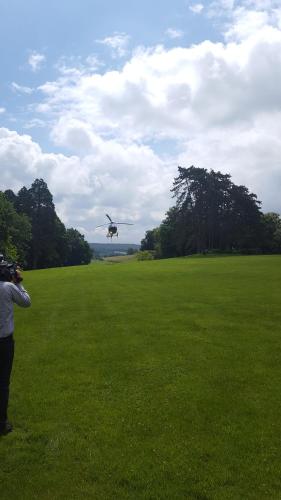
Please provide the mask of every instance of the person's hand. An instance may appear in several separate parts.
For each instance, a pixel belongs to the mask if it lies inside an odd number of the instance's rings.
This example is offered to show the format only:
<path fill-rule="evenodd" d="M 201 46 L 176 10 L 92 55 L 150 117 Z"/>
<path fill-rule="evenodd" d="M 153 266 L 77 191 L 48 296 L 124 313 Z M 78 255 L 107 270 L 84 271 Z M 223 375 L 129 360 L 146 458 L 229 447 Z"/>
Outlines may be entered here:
<path fill-rule="evenodd" d="M 21 273 L 19 267 L 16 271 L 15 275 L 12 280 L 14 284 L 16 284 L 20 283 L 23 279 L 21 275 Z"/>

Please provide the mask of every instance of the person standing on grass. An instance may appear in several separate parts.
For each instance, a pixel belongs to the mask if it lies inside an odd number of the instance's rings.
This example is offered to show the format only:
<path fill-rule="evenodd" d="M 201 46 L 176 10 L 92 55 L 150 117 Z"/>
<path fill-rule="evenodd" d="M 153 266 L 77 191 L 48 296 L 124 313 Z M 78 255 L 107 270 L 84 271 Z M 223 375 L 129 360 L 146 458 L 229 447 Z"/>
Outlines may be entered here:
<path fill-rule="evenodd" d="M 14 313 L 13 309 L 14 303 L 21 307 L 28 307 L 32 304 L 27 292 L 21 284 L 22 279 L 19 269 L 12 278 L 9 269 L 1 266 L 0 275 L 0 435 L 5 435 L 12 431 L 12 426 L 8 421 L 7 412 L 8 408 L 9 394 L 10 377 L 12 369 L 14 354 L 14 341 L 13 337 L 14 329 Z"/>

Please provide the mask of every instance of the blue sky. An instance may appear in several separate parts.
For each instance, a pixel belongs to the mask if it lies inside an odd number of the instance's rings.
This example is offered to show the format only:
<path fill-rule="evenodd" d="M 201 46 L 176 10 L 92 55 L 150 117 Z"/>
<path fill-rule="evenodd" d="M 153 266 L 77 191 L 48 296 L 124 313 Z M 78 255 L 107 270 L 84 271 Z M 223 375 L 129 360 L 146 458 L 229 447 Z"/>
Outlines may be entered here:
<path fill-rule="evenodd" d="M 280 211 L 280 152 L 281 60 L 281 9 L 277 0 L 222 0 L 128 1 L 66 0 L 43 2 L 32 0 L 25 2 L 12 0 L 1 4 L 0 33 L 0 59 L 1 63 L 0 98 L 0 167 L 2 171 L 2 189 L 11 188 L 17 191 L 23 184 L 28 185 L 37 177 L 44 177 L 52 191 L 59 215 L 67 226 L 77 227 L 91 241 L 105 241 L 104 232 L 94 228 L 103 222 L 105 212 L 134 223 L 134 227 L 124 228 L 119 241 L 139 242 L 146 230 L 158 225 L 171 204 L 170 189 L 179 164 L 185 166 L 195 165 L 231 173 L 235 182 L 247 185 L 263 202 L 263 209 Z"/>
<path fill-rule="evenodd" d="M 2 4 L 0 25 L 1 29 L 1 58 L 5 58 L 9 66 L 14 68 L 14 77 L 17 73 L 18 66 L 25 63 L 25 49 L 47 50 L 52 59 L 65 55 L 85 56 L 94 49 L 96 49 L 95 40 L 103 38 L 116 31 L 129 33 L 134 44 L 155 45 L 163 40 L 165 31 L 172 26 L 178 29 L 184 30 L 187 43 L 194 43 L 211 36 L 216 36 L 208 22 L 201 18 L 197 19 L 188 8 L 188 2 L 180 0 L 170 1 L 166 0 L 153 2 L 145 0 L 141 1 L 128 1 L 66 0 L 42 2 L 35 0 L 24 2 L 13 0 Z M 4 48 L 6 44 L 14 50 L 12 65 L 8 54 Z"/>
<path fill-rule="evenodd" d="M 3 117 L 3 124 L 9 125 L 9 118 L 17 119 L 17 130 L 24 131 L 24 125 L 31 115 L 28 104 L 41 98 L 36 95 L 17 94 L 10 89 L 12 81 L 23 87 L 34 88 L 48 80 L 55 79 L 58 73 L 56 65 L 63 58 L 78 64 L 92 54 L 100 58 L 103 64 L 101 71 L 121 67 L 125 58 L 116 59 L 112 58 L 110 48 L 98 42 L 116 33 L 128 34 L 128 49 L 141 45 L 148 47 L 163 43 L 167 48 L 177 46 L 178 38 L 167 37 L 167 30 L 171 28 L 182 32 L 181 43 L 184 47 L 207 39 L 218 40 L 222 35 L 212 27 L 212 22 L 205 16 L 196 16 L 188 7 L 197 3 L 180 0 L 173 1 L 165 0 L 161 2 L 118 0 L 105 1 L 89 0 L 50 0 L 44 3 L 37 0 L 29 0 L 25 2 L 12 0 L 1 5 L 0 32 L 0 60 L 4 69 L 1 81 L 1 95 L 0 106 L 6 107 L 7 115 Z M 39 71 L 33 71 L 27 61 L 32 53 L 42 54 L 45 58 Z M 42 143 L 46 148 L 50 147 L 47 136 L 42 135 L 42 130 L 33 130 L 32 135 Z"/>

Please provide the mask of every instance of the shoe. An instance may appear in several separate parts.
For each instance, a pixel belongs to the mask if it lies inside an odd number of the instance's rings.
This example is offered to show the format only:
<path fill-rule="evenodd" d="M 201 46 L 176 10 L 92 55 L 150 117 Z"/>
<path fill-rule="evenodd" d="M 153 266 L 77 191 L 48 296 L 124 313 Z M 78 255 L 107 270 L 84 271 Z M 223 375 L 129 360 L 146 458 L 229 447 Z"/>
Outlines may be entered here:
<path fill-rule="evenodd" d="M 8 423 L 10 422 L 5 422 L 4 424 L 0 424 L 0 437 L 2 434 L 2 436 L 7 434 L 11 432 L 12 432 L 13 428 L 12 424 Z"/>

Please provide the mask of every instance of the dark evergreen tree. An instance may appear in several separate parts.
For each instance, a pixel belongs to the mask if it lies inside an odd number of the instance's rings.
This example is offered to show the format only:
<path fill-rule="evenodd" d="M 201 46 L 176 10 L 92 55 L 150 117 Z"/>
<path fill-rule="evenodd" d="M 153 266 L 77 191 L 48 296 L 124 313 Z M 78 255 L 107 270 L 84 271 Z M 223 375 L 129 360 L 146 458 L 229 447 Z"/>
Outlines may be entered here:
<path fill-rule="evenodd" d="M 31 206 L 32 236 L 31 255 L 31 267 L 35 269 L 40 268 L 55 266 L 59 265 L 56 244 L 56 220 L 57 218 L 52 196 L 44 180 L 42 179 L 36 179 L 33 183 L 28 191 L 30 196 Z"/>
<path fill-rule="evenodd" d="M 161 224 L 157 232 L 157 228 L 155 232 L 157 235 L 157 244 L 155 248 L 158 256 L 165 257 L 179 256 L 185 253 L 183 248 L 181 248 L 185 246 L 184 236 L 185 236 L 184 226 L 182 215 L 176 207 L 172 207 L 174 208 L 169 209 L 164 220 Z"/>
<path fill-rule="evenodd" d="M 18 213 L 23 213 L 27 215 L 30 219 L 32 218 L 33 204 L 33 200 L 32 195 L 30 192 L 30 190 L 25 187 L 22 187 L 19 191 L 16 198 L 15 203 L 15 207 Z"/>
<path fill-rule="evenodd" d="M 0 251 L 5 253 L 7 257 L 20 261 L 23 266 L 33 269 L 87 263 L 91 262 L 92 254 L 90 247 L 81 234 L 74 229 L 67 230 L 56 214 L 53 198 L 44 179 L 36 179 L 28 190 L 26 187 L 21 188 L 17 195 L 11 190 L 6 190 L 4 194 L 0 192 Z"/>
<path fill-rule="evenodd" d="M 64 265 L 67 251 L 66 232 L 65 227 L 56 214 L 52 195 L 49 190 L 47 185 L 43 179 L 36 179 L 29 190 L 24 186 L 18 193 L 15 204 L 17 211 L 25 214 L 30 218 L 32 229 L 32 240 L 29 249 L 27 261 L 28 267 L 35 269 L 37 268 L 54 267 Z"/>
<path fill-rule="evenodd" d="M 192 235 L 192 245 L 198 253 L 206 248 L 207 232 L 207 211 L 208 179 L 208 173 L 206 169 L 191 166 L 188 170 L 179 166 L 179 175 L 174 181 L 174 185 L 172 191 L 177 200 L 176 205 L 177 210 L 182 223 L 188 224 L 189 228 L 189 234 Z"/>
<path fill-rule="evenodd" d="M 233 184 L 229 175 L 204 169 L 193 167 L 186 169 L 179 166 L 179 176 L 175 179 L 172 191 L 177 200 L 176 205 L 178 212 L 178 224 L 183 226 L 181 233 L 185 240 L 185 248 L 191 252 L 199 252 L 210 250 L 230 251 L 234 248 L 238 250 L 248 250 L 256 248 L 260 232 L 261 215 L 260 206 L 256 196 L 248 191 L 246 187 Z"/>
<path fill-rule="evenodd" d="M 255 194 L 251 193 L 245 186 L 237 186 L 231 180 L 230 175 L 191 166 L 190 168 L 179 167 L 179 175 L 175 178 L 172 190 L 173 194 L 176 199 L 176 205 L 168 211 L 165 218 L 159 228 L 147 232 L 142 244 L 143 249 L 155 249 L 158 244 L 158 253 L 165 257 L 212 251 L 230 252 L 234 250 L 242 252 L 257 252 L 261 235 L 261 217 L 260 204 Z"/>
<path fill-rule="evenodd" d="M 226 219 L 227 227 L 225 227 L 225 237 L 227 244 L 226 249 L 235 249 L 246 252 L 256 253 L 260 243 L 261 233 L 261 220 L 260 203 L 257 199 L 256 195 L 252 193 L 244 186 L 237 186 L 232 184 L 230 193 L 231 203 Z"/>

